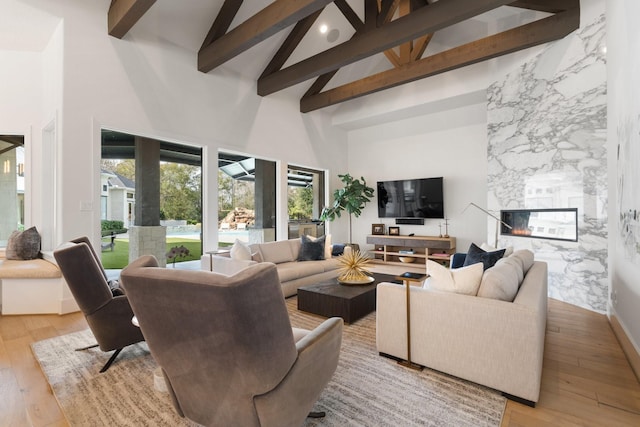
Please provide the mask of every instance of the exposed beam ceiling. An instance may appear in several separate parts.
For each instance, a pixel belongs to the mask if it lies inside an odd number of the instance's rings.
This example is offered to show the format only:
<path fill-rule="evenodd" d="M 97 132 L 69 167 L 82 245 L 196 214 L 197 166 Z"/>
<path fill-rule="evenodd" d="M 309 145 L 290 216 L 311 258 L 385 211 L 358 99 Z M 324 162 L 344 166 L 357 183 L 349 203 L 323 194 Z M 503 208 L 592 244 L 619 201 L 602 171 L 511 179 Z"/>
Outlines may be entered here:
<path fill-rule="evenodd" d="M 206 74 L 286 28 L 290 28 L 288 35 L 258 78 L 257 91 L 260 96 L 265 96 L 316 78 L 300 101 L 300 111 L 308 112 L 393 87 L 562 38 L 579 27 L 580 15 L 580 0 L 296 0 L 276 0 L 232 28 L 244 0 L 224 0 L 198 52 L 198 69 Z M 460 43 L 444 50 L 433 49 L 429 46 L 435 34 L 457 24 L 470 22 L 477 17 L 506 6 L 543 16 L 536 20 Z M 313 52 L 306 58 L 290 64 L 292 56 L 325 9 L 331 2 L 355 32 L 352 37 L 335 46 L 320 52 Z M 109 34 L 122 37 L 153 4 L 155 0 L 112 0 L 109 16 Z M 339 71 L 355 63 L 383 52 L 391 68 L 347 83 L 334 82 L 332 88 L 325 89 Z M 361 1 L 362 7 L 359 15 L 351 6 Z M 500 28 L 497 24 L 489 27 Z"/>
<path fill-rule="evenodd" d="M 376 92 L 472 64 L 564 37 L 570 32 L 566 28 L 571 28 L 572 24 L 579 25 L 579 12 L 573 9 L 491 36 L 421 59 L 402 64 L 393 69 L 370 76 L 349 84 L 344 85 L 322 92 L 315 93 L 307 92 L 301 100 L 300 108 L 301 112 L 307 112 Z"/>
<path fill-rule="evenodd" d="M 269 37 L 315 12 L 333 1 L 331 0 L 298 0 L 294 2 L 287 0 L 277 0 L 235 28 L 201 49 L 198 55 L 198 70 L 206 73 L 259 43 Z M 225 0 L 226 3 L 235 0 Z"/>

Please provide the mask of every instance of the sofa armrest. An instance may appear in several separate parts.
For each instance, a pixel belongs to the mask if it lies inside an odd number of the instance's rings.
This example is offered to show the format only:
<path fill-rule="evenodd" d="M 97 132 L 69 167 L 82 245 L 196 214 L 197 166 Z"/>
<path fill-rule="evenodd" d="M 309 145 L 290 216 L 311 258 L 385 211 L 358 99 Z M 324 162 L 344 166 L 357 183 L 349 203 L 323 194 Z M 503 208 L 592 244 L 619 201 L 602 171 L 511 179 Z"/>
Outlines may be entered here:
<path fill-rule="evenodd" d="M 343 319 L 335 317 L 328 319 L 296 342 L 298 357 L 282 381 L 273 391 L 254 398 L 257 411 L 263 425 L 291 425 L 283 421 L 282 413 L 289 414 L 289 418 L 298 420 L 303 419 L 312 409 L 320 394 L 332 377 L 337 367 L 341 347 L 343 327 Z M 295 404 L 291 404 L 293 395 L 295 399 Z"/>

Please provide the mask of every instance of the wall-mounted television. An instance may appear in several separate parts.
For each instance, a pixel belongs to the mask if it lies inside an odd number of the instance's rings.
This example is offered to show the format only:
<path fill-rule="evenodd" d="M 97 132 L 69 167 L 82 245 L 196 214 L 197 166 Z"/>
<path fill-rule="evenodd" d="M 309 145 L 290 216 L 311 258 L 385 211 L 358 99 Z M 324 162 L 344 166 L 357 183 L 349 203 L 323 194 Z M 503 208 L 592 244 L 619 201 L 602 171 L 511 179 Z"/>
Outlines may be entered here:
<path fill-rule="evenodd" d="M 381 218 L 444 218 L 443 177 L 434 178 L 412 179 L 389 181 L 381 181 L 377 182 L 378 216 Z"/>

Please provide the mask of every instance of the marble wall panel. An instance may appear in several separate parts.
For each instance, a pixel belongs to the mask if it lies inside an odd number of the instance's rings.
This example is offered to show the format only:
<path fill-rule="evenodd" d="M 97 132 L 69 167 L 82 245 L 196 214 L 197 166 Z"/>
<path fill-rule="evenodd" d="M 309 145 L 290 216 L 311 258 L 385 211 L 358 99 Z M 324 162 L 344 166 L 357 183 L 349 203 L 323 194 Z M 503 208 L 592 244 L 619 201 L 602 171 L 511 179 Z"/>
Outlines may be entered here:
<path fill-rule="evenodd" d="M 606 312 L 608 286 L 607 257 L 607 203 L 606 96 L 605 19 L 603 14 L 595 21 L 579 29 L 564 39 L 550 44 L 543 52 L 488 88 L 488 209 L 497 213 L 500 209 L 554 208 L 577 207 L 579 217 L 578 242 L 566 242 L 551 240 L 500 236 L 500 244 L 532 249 L 538 259 L 549 263 L 549 296 L 570 303 L 599 312 Z"/>

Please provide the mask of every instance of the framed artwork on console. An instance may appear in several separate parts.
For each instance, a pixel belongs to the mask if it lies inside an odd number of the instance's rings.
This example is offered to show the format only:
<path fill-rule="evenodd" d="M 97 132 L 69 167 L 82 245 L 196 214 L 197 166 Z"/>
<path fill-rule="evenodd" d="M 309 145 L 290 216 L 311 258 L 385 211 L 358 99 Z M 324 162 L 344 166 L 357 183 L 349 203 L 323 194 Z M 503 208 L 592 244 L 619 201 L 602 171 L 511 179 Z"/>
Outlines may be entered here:
<path fill-rule="evenodd" d="M 389 235 L 400 235 L 400 227 L 389 227 L 388 229 L 389 231 Z"/>
<path fill-rule="evenodd" d="M 384 235 L 385 233 L 385 225 L 383 224 L 372 224 L 372 234 L 375 235 Z"/>

